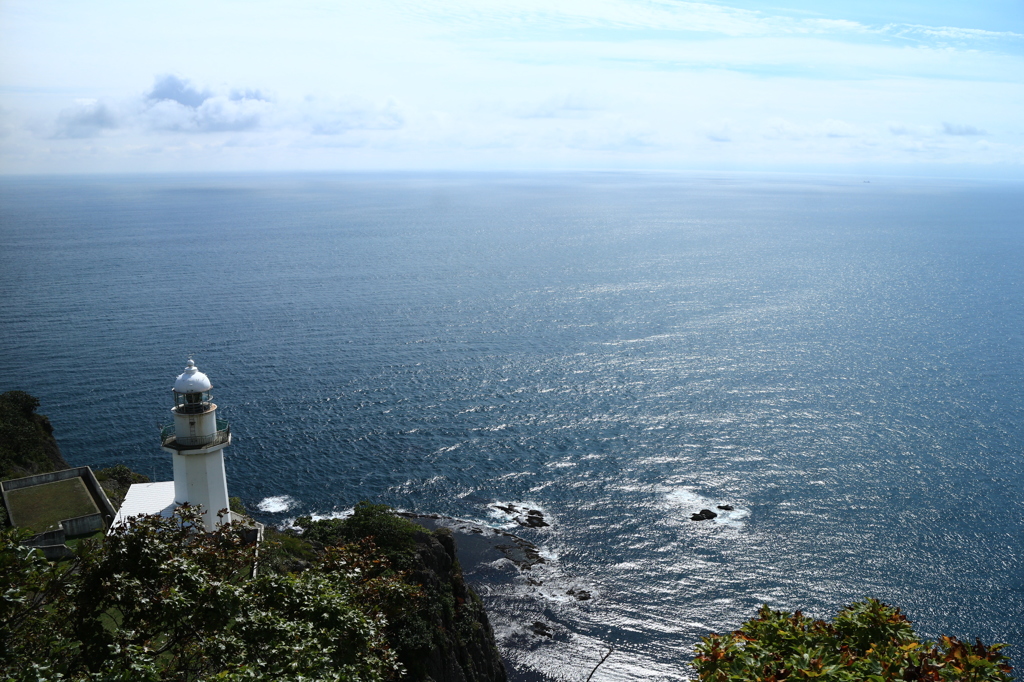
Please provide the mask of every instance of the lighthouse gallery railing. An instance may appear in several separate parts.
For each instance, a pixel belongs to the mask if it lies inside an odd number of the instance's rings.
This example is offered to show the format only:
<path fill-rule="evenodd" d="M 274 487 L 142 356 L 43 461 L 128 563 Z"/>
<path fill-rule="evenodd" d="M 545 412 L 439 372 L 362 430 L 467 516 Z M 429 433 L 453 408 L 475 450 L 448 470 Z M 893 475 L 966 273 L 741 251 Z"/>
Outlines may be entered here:
<path fill-rule="evenodd" d="M 230 427 L 229 422 L 218 418 L 216 421 L 216 431 L 212 434 L 204 436 L 191 436 L 177 437 L 174 424 L 163 426 L 161 429 L 161 443 L 165 446 L 171 446 L 176 445 L 181 446 L 200 447 L 227 442 L 230 432 Z"/>

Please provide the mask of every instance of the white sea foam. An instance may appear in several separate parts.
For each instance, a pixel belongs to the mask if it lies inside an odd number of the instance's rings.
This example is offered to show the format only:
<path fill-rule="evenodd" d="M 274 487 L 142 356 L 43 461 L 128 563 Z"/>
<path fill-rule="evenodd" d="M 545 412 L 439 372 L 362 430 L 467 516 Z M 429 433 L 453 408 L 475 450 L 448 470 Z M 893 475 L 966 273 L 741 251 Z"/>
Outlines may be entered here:
<path fill-rule="evenodd" d="M 258 503 L 257 508 L 261 511 L 269 513 L 278 513 L 285 512 L 295 506 L 298 500 L 288 495 L 266 497 Z"/>
<path fill-rule="evenodd" d="M 496 526 L 506 531 L 522 527 L 519 521 L 526 518 L 528 511 L 533 510 L 539 511 L 548 524 L 555 525 L 556 521 L 551 517 L 543 506 L 535 502 L 527 501 L 517 501 L 513 502 L 501 501 L 496 501 L 488 505 L 487 511 L 489 518 L 502 522 Z M 498 506 L 507 508 L 512 507 L 515 511 L 511 514 Z"/>
<path fill-rule="evenodd" d="M 328 512 L 324 514 L 314 513 L 310 514 L 311 519 L 314 521 L 333 519 L 340 519 L 347 518 L 353 515 L 355 509 L 347 509 L 345 510 Z"/>
<path fill-rule="evenodd" d="M 546 546 L 541 546 L 537 548 L 538 550 L 538 554 L 548 562 L 554 562 L 559 561 L 560 557 L 559 553 L 552 549 Z"/>
<path fill-rule="evenodd" d="M 672 509 L 677 509 L 684 514 L 696 513 L 703 509 L 710 509 L 718 515 L 711 520 L 714 524 L 727 526 L 733 528 L 742 528 L 745 524 L 745 520 L 750 514 L 750 510 L 734 506 L 733 510 L 723 510 L 718 508 L 719 505 L 732 504 L 727 501 L 716 500 L 701 495 L 688 488 L 680 488 L 669 492 L 666 496 L 666 501 Z"/>
<path fill-rule="evenodd" d="M 354 513 L 354 509 L 350 508 L 345 510 L 326 512 L 328 513 L 319 513 L 313 512 L 308 515 L 314 521 L 346 518 L 350 516 Z M 296 530 L 301 532 L 301 529 L 294 525 L 297 517 L 288 517 L 277 526 L 283 530 Z"/>

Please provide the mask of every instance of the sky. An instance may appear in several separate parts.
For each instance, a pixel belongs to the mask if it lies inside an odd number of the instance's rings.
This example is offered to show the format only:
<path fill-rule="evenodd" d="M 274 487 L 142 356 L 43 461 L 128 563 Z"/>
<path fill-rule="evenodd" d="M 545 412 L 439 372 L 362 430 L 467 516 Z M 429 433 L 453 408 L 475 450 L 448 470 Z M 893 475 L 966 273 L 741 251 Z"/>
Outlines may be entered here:
<path fill-rule="evenodd" d="M 1024 178 L 1024 0 L 844 1 L 505 0 L 235 1 L 0 0 L 0 174 L 28 174 L 328 170 L 773 170 Z"/>

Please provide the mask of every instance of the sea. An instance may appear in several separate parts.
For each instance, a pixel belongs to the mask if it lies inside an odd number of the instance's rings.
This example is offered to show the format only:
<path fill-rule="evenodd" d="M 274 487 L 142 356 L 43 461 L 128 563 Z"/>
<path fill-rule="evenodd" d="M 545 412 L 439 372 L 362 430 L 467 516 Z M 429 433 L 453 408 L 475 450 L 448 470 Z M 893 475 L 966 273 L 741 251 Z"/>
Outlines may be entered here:
<path fill-rule="evenodd" d="M 871 596 L 900 607 L 920 633 L 1006 643 L 1016 666 L 1024 659 L 1024 185 L 1012 182 L 783 174 L 595 173 L 387 173 L 9 177 L 0 179 L 0 390 L 21 389 L 38 397 L 68 461 L 98 468 L 122 463 L 159 481 L 172 479 L 170 458 L 159 449 L 159 426 L 170 422 L 171 385 L 190 357 L 212 379 L 214 398 L 234 437 L 226 456 L 229 487 L 264 523 L 287 526 L 299 515 L 340 516 L 363 499 L 512 532 L 537 545 L 545 563 L 478 583 L 513 680 L 584 680 L 607 653 L 593 680 L 686 680 L 701 636 L 735 629 L 763 604 L 827 619 L 850 602 Z M 506 506 L 541 511 L 549 527 L 523 528 Z M 691 521 L 702 508 L 718 512 L 713 520 Z"/>

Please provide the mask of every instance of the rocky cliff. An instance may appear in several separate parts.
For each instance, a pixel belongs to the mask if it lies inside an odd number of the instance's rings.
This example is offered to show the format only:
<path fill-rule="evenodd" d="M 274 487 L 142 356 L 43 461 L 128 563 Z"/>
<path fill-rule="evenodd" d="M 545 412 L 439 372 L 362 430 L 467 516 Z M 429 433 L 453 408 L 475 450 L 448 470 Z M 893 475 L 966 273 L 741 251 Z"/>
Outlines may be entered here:
<path fill-rule="evenodd" d="M 431 533 L 420 531 L 415 533 L 415 567 L 409 572 L 409 579 L 423 588 L 425 594 L 437 595 L 438 601 L 430 610 L 430 621 L 440 638 L 424 660 L 407 662 L 407 668 L 418 679 L 440 682 L 496 682 L 506 680 L 506 672 L 481 600 L 466 584 L 457 560 L 455 541 L 451 530 L 444 528 Z"/>
<path fill-rule="evenodd" d="M 23 391 L 13 390 L 0 394 L 0 479 L 14 478 L 69 468 L 53 435 L 53 429 L 47 417 L 34 413 L 39 406 L 39 400 Z"/>
<path fill-rule="evenodd" d="M 394 575 L 416 589 L 417 595 L 388 612 L 387 639 L 407 672 L 405 679 L 420 682 L 503 682 L 508 678 L 481 600 L 466 584 L 458 562 L 454 537 L 450 529 L 441 528 L 431 531 L 397 515 L 387 506 L 360 502 L 349 518 L 312 521 L 308 516 L 295 521 L 303 531 L 301 535 L 285 534 L 278 544 L 287 556 L 277 556 L 278 570 L 293 572 L 315 562 L 315 556 L 327 547 L 349 543 L 371 543 L 366 554 L 381 557 L 382 575 Z"/>

